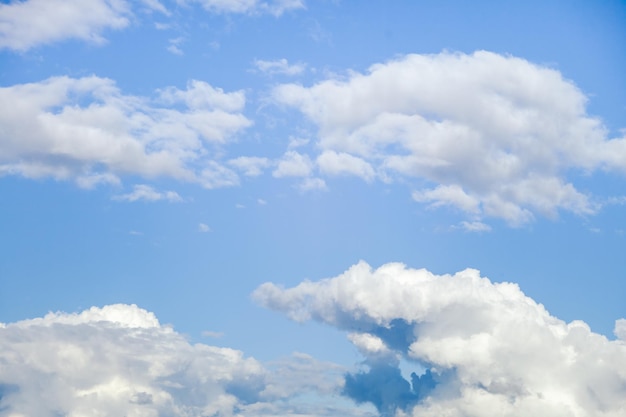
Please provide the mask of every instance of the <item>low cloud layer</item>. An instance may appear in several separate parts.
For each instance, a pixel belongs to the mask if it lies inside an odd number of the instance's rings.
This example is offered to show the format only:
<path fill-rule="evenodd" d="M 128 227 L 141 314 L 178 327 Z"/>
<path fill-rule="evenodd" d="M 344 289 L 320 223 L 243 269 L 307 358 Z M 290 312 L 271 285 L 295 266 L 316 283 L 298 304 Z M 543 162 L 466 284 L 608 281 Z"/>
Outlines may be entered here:
<path fill-rule="evenodd" d="M 297 353 L 290 357 L 263 364 L 237 350 L 200 344 L 192 344 L 170 327 L 161 325 L 154 314 L 133 305 L 119 305 L 93 307 L 80 313 L 51 313 L 41 318 L 0 325 L 0 415 L 10 417 L 35 416 L 39 417 L 92 415 L 145 417 L 152 416 L 270 416 L 335 415 L 364 416 L 368 413 L 333 399 L 341 391 L 344 369 L 338 365 L 318 361 L 308 355 Z M 304 394 L 327 399 L 317 406 L 298 400 Z"/>
<path fill-rule="evenodd" d="M 0 88 L 0 105 L 4 110 L 0 116 L 0 175 L 13 174 L 33 178 L 50 176 L 59 179 L 74 179 L 80 186 L 91 187 L 99 183 L 118 183 L 122 175 L 138 175 L 144 178 L 167 177 L 200 184 L 207 188 L 234 185 L 238 183 L 238 175 L 215 158 L 219 147 L 232 141 L 238 133 L 253 123 L 242 114 L 246 102 L 243 91 L 227 92 L 201 81 L 191 80 L 184 90 L 173 87 L 158 90 L 153 98 L 124 95 L 112 80 L 95 76 L 81 78 L 55 77 L 39 82 Z"/>
<path fill-rule="evenodd" d="M 316 282 L 304 282 L 293 288 L 285 289 L 271 283 L 264 284 L 255 291 L 254 298 L 264 306 L 282 312 L 297 321 L 316 320 L 347 331 L 350 339 L 366 358 L 367 369 L 359 373 L 346 375 L 344 394 L 358 402 L 370 402 L 377 407 L 381 415 L 446 416 L 460 417 L 469 415 L 479 417 L 540 415 L 544 417 L 577 416 L 617 417 L 626 414 L 626 343 L 623 319 L 616 321 L 616 341 L 595 333 L 582 321 L 566 323 L 550 315 L 544 307 L 523 294 L 517 285 L 509 283 L 493 283 L 470 268 L 453 275 L 435 275 L 426 270 L 414 270 L 393 262 L 374 270 L 363 261 L 337 277 Z M 427 369 L 424 375 L 413 374 L 410 382 L 401 376 L 401 358 Z"/>
<path fill-rule="evenodd" d="M 474 222 L 484 217 L 499 217 L 516 226 L 531 221 L 536 214 L 554 217 L 560 209 L 583 215 L 594 213 L 598 208 L 593 197 L 579 190 L 567 177 L 568 172 L 590 173 L 599 170 L 626 172 L 626 137 L 611 137 L 600 120 L 585 113 L 586 96 L 556 70 L 533 64 L 523 59 L 482 51 L 470 55 L 446 53 L 431 55 L 407 55 L 392 61 L 372 65 L 366 73 L 351 72 L 345 78 L 333 77 L 308 87 L 297 84 L 284 84 L 274 88 L 273 97 L 279 103 L 296 108 L 317 126 L 319 146 L 322 150 L 319 160 L 321 170 L 328 175 L 353 174 L 369 182 L 375 175 L 386 182 L 400 176 L 417 179 L 414 200 L 430 206 L 449 206 L 465 212 Z"/>

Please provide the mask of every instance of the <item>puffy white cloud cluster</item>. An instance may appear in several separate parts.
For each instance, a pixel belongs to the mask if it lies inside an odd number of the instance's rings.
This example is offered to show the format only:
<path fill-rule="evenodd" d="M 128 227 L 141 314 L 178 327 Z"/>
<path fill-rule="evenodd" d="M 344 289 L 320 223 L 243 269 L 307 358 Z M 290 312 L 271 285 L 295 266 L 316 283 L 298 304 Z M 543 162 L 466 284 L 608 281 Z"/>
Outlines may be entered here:
<path fill-rule="evenodd" d="M 363 261 L 337 277 L 316 282 L 304 282 L 293 288 L 285 289 L 271 283 L 262 284 L 254 293 L 255 299 L 266 307 L 283 312 L 296 321 L 317 320 L 347 331 L 350 339 L 366 358 L 371 371 L 347 376 L 344 393 L 359 402 L 370 401 L 385 415 L 397 413 L 418 416 L 525 416 L 618 417 L 626 414 L 626 320 L 617 320 L 615 332 L 619 339 L 611 340 L 594 332 L 582 321 L 566 323 L 550 315 L 544 307 L 523 294 L 517 285 L 509 283 L 493 283 L 470 268 L 453 275 L 435 275 L 426 270 L 407 269 L 403 264 L 391 263 L 374 270 Z M 429 370 L 421 377 L 414 374 L 410 383 L 401 377 L 398 365 L 399 358 L 415 361 Z"/>
<path fill-rule="evenodd" d="M 77 39 L 97 43 L 105 43 L 103 33 L 110 29 L 118 30 L 127 27 L 139 11 L 157 12 L 168 16 L 172 13 L 158 0 L 141 0 L 137 1 L 121 0 L 13 0 L 6 4 L 0 4 L 0 47 L 20 51 L 24 51 L 40 45 L 52 43 L 68 39 Z M 177 0 L 179 4 L 198 3 L 208 12 L 217 13 L 271 14 L 278 17 L 287 11 L 305 8 L 303 0 L 274 0 L 270 1 L 248 0 Z M 167 49 L 177 54 L 182 53 L 174 41 Z"/>
<path fill-rule="evenodd" d="M 610 138 L 601 121 L 588 115 L 585 108 L 586 97 L 574 84 L 564 79 L 558 71 L 533 64 L 523 59 L 482 51 L 470 54 L 407 55 L 392 61 L 371 66 L 366 74 L 351 72 L 344 78 L 331 78 L 309 87 L 296 84 L 283 84 L 274 89 L 273 96 L 277 102 L 296 108 L 317 125 L 321 154 L 318 161 L 321 170 L 327 175 L 352 174 L 369 181 L 376 176 L 387 181 L 399 175 L 416 178 L 421 185 L 414 193 L 414 200 L 435 206 L 452 206 L 465 212 L 475 221 L 485 216 L 496 216 L 514 225 L 530 221 L 537 212 L 552 217 L 560 210 L 589 215 L 598 209 L 596 204 L 567 180 L 567 171 L 592 172 L 599 169 L 626 171 L 626 138 Z"/>
<path fill-rule="evenodd" d="M 23 51 L 42 44 L 47 44 L 70 38 L 75 38 L 98 43 L 105 42 L 101 32 L 107 29 L 120 29 L 128 26 L 132 16 L 131 3 L 125 0 L 28 0 L 24 1 L 12 1 L 7 4 L 0 4 L 0 48 L 6 48 Z M 150 10 L 168 13 L 163 5 L 157 0 L 141 0 L 142 5 Z"/>
<path fill-rule="evenodd" d="M 317 361 L 308 355 L 300 354 L 271 363 L 266 366 L 236 350 L 199 344 L 192 344 L 170 327 L 161 325 L 154 314 L 132 305 L 110 305 L 102 308 L 93 307 L 80 313 L 51 313 L 41 318 L 0 325 L 0 415 L 9 417 L 96 416 L 122 416 L 147 417 L 166 416 L 195 417 L 211 415 L 227 416 L 314 415 L 365 415 L 363 410 L 349 410 L 348 405 L 332 400 L 333 395 L 341 388 L 343 368 L 333 364 Z M 312 404 L 303 403 L 296 398 L 305 394 L 316 396 L 327 396 L 327 400 L 315 411 Z"/>
<path fill-rule="evenodd" d="M 0 174 L 15 174 L 31 177 L 51 176 L 60 179 L 72 179 L 85 188 L 103 182 L 118 183 L 121 175 L 136 175 L 146 178 L 167 177 L 199 183 L 208 188 L 238 184 L 237 174 L 217 161 L 218 147 L 234 139 L 238 133 L 253 123 L 242 114 L 246 102 L 243 91 L 225 92 L 202 81 L 190 81 L 184 90 L 172 87 L 157 91 L 155 98 L 124 95 L 112 80 L 95 76 L 76 78 L 63 76 L 50 78 L 41 82 L 17 85 L 0 88 L 0 106 L 4 109 L 0 116 Z"/>

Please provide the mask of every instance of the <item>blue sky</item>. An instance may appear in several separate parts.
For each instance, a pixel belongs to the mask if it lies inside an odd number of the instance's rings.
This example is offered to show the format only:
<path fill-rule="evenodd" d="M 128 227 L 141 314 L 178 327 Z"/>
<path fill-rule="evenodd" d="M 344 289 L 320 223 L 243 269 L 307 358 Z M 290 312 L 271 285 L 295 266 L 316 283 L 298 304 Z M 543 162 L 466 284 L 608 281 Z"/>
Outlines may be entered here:
<path fill-rule="evenodd" d="M 626 407 L 626 321 L 626 257 L 622 254 L 626 243 L 626 54 L 626 5 L 620 1 L 499 2 L 236 0 L 25 0 L 0 3 L 0 324 L 0 415 L 82 415 L 87 410 L 134 415 L 437 415 L 445 411 L 486 417 L 494 407 L 507 415 L 560 415 L 619 415 Z M 530 372 L 545 361 L 563 364 L 549 381 L 539 384 Z M 147 371 L 130 363 L 132 357 L 153 358 L 167 365 Z M 31 406 L 41 375 L 51 380 L 43 402 Z M 595 355 L 616 366 L 609 370 L 594 362 Z M 594 399 L 580 394 L 596 381 Z M 528 373 L 505 364 L 525 362 Z M 130 341 L 125 350 L 115 341 L 122 335 Z M 179 363 L 200 363 L 193 373 Z M 455 345 L 469 356 L 455 356 Z"/>

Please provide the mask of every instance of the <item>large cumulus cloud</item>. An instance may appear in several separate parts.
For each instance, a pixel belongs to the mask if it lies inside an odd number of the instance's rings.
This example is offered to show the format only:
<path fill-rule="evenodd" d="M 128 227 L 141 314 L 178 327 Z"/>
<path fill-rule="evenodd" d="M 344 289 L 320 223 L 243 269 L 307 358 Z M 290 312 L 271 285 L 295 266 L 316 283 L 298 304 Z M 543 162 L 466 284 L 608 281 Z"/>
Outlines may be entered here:
<path fill-rule="evenodd" d="M 0 415 L 10 417 L 97 416 L 172 417 L 301 415 L 366 415 L 363 410 L 352 410 L 332 398 L 342 387 L 341 375 L 345 370 L 337 365 L 318 361 L 306 354 L 296 354 L 264 365 L 236 350 L 202 344 L 192 344 L 172 328 L 160 324 L 154 314 L 133 305 L 111 305 L 101 308 L 94 307 L 77 314 L 51 313 L 44 317 L 0 325 Z M 327 398 L 320 407 L 297 400 L 303 394 Z"/>
<path fill-rule="evenodd" d="M 309 87 L 296 84 L 283 84 L 274 89 L 273 97 L 279 103 L 299 109 L 318 129 L 321 171 L 331 176 L 339 173 L 357 175 L 368 181 L 375 176 L 386 181 L 401 176 L 417 179 L 413 196 L 416 201 L 433 206 L 453 206 L 477 220 L 486 216 L 499 217 L 516 226 L 532 220 L 536 214 L 555 216 L 560 209 L 584 215 L 593 213 L 599 208 L 591 196 L 579 190 L 567 177 L 571 171 L 589 173 L 598 170 L 624 171 L 626 166 L 626 141 L 624 137 L 611 138 L 601 121 L 585 113 L 586 96 L 556 70 L 533 64 L 523 59 L 479 50 L 472 54 L 407 55 L 388 62 L 372 65 L 366 73 L 351 72 L 345 77 L 332 77 Z M 329 169 L 329 164 L 337 155 L 350 162 L 349 167 L 340 171 Z"/>
<path fill-rule="evenodd" d="M 337 277 L 316 282 L 304 282 L 293 288 L 285 289 L 271 283 L 263 284 L 253 295 L 262 305 L 283 312 L 296 321 L 317 320 L 349 332 L 349 338 L 365 356 L 368 370 L 347 376 L 344 393 L 359 402 L 368 401 L 377 406 L 381 414 L 405 413 L 417 416 L 530 416 L 622 416 L 626 411 L 626 342 L 623 338 L 623 319 L 616 323 L 617 341 L 592 332 L 582 321 L 566 323 L 550 315 L 544 307 L 523 294 L 517 285 L 509 283 L 493 283 L 470 268 L 453 275 L 435 275 L 426 270 L 407 269 L 403 264 L 391 263 L 374 270 L 363 261 Z M 401 377 L 398 362 L 403 358 L 421 365 L 429 371 L 423 375 L 413 375 L 410 382 Z"/>

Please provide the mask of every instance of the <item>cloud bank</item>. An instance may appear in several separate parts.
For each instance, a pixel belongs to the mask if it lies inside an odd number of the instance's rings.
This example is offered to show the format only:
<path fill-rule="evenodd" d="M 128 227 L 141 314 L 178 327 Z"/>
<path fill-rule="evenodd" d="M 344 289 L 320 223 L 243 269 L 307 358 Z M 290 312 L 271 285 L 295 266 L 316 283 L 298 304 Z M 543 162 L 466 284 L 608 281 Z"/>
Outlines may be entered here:
<path fill-rule="evenodd" d="M 309 87 L 293 83 L 280 85 L 272 91 L 276 102 L 297 109 L 318 127 L 318 146 L 323 150 L 318 160 L 322 171 L 328 175 L 352 174 L 369 181 L 376 175 L 385 181 L 399 176 L 416 179 L 415 201 L 432 206 L 451 206 L 465 213 L 475 221 L 486 216 L 501 218 L 515 226 L 532 220 L 536 214 L 555 216 L 560 209 L 583 215 L 594 213 L 598 207 L 590 196 L 578 190 L 567 178 L 568 172 L 591 173 L 597 170 L 626 171 L 626 137 L 611 138 L 601 121 L 587 114 L 585 108 L 587 97 L 556 70 L 533 64 L 523 59 L 479 50 L 471 55 L 446 52 L 434 55 L 406 55 L 385 63 L 374 64 L 366 73 L 349 72 L 344 78 L 332 77 Z M 338 160 L 346 168 L 337 168 Z"/>
<path fill-rule="evenodd" d="M 254 298 L 263 306 L 282 312 L 297 321 L 316 320 L 347 331 L 350 340 L 366 358 L 367 370 L 346 376 L 344 394 L 358 402 L 371 402 L 382 415 L 445 416 L 457 417 L 526 416 L 577 416 L 617 417 L 626 414 L 626 345 L 624 319 L 616 321 L 616 341 L 595 333 L 582 321 L 566 323 L 550 315 L 544 307 L 523 294 L 517 285 L 509 283 L 493 283 L 470 268 L 453 275 L 435 275 L 426 270 L 407 269 L 403 264 L 391 263 L 374 270 L 363 261 L 339 276 L 317 282 L 304 282 L 293 288 L 285 289 L 271 283 L 264 284 L 255 291 Z M 422 375 L 413 374 L 409 382 L 400 375 L 400 358 L 425 367 L 427 372 Z"/>
<path fill-rule="evenodd" d="M 112 80 L 95 76 L 76 78 L 61 76 L 35 83 L 23 84 L 0 88 L 0 105 L 4 110 L 0 116 L 0 175 L 15 174 L 31 178 L 44 177 L 75 180 L 81 186 L 90 187 L 102 182 L 119 183 L 121 175 L 137 175 L 144 178 L 166 177 L 200 184 L 207 188 L 238 184 L 238 175 L 217 160 L 218 148 L 234 140 L 237 134 L 253 123 L 242 114 L 246 102 L 243 91 L 226 92 L 205 82 L 192 80 L 184 90 L 173 87 L 158 90 L 154 98 L 132 96 L 123 94 Z"/>
<path fill-rule="evenodd" d="M 365 412 L 332 399 L 341 388 L 343 368 L 337 365 L 318 361 L 305 354 L 297 354 L 264 365 L 236 350 L 202 344 L 192 344 L 170 327 L 161 325 L 154 314 L 133 305 L 117 304 L 101 308 L 93 307 L 80 313 L 50 313 L 44 317 L 0 325 L 0 415 L 9 417 L 98 416 L 125 416 L 144 417 L 167 416 L 193 417 L 208 416 L 272 416 L 335 415 L 364 416 Z M 305 395 L 327 397 L 317 408 L 298 399 Z"/>

